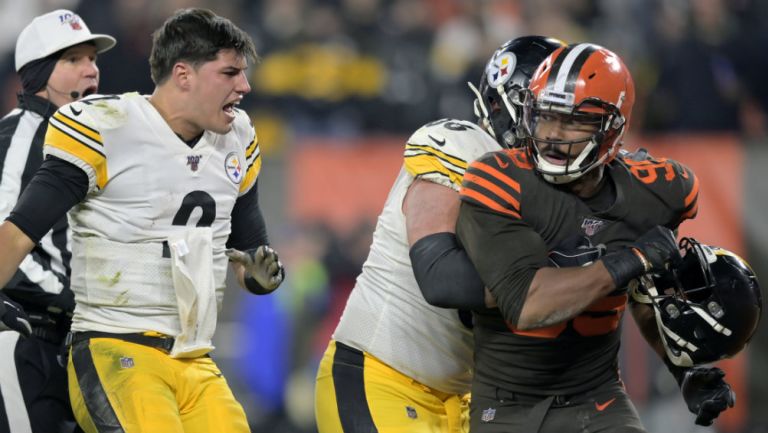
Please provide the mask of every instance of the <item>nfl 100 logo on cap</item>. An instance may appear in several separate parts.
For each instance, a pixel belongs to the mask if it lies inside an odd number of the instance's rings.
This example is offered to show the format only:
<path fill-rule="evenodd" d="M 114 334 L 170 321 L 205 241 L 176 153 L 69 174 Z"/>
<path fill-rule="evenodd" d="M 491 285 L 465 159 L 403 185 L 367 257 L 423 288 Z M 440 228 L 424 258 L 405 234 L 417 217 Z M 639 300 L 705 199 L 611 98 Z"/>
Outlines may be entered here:
<path fill-rule="evenodd" d="M 66 12 L 58 16 L 59 20 L 62 24 L 69 24 L 73 30 L 82 30 L 81 21 L 80 17 L 74 13 Z"/>
<path fill-rule="evenodd" d="M 93 42 L 99 54 L 115 46 L 116 41 L 112 36 L 101 34 L 92 34 L 86 24 L 78 15 L 71 11 L 60 9 L 34 18 L 31 23 L 24 28 L 17 39 L 15 57 L 16 72 L 32 61 L 44 58 L 61 50 L 86 42 Z"/>

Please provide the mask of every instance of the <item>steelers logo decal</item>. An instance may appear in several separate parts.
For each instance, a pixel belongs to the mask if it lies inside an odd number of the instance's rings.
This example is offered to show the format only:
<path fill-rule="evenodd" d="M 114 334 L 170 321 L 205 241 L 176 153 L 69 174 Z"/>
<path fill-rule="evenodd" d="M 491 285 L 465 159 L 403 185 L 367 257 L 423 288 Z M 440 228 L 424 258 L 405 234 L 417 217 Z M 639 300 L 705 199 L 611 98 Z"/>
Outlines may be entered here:
<path fill-rule="evenodd" d="M 243 177 L 244 172 L 244 168 L 239 157 L 236 152 L 230 152 L 227 156 L 225 160 L 225 170 L 228 177 L 233 183 L 238 184 L 240 183 Z"/>
<path fill-rule="evenodd" d="M 507 52 L 495 56 L 490 60 L 486 68 L 486 75 L 488 83 L 491 87 L 495 88 L 507 82 L 512 76 L 516 66 L 516 57 L 513 53 Z"/>

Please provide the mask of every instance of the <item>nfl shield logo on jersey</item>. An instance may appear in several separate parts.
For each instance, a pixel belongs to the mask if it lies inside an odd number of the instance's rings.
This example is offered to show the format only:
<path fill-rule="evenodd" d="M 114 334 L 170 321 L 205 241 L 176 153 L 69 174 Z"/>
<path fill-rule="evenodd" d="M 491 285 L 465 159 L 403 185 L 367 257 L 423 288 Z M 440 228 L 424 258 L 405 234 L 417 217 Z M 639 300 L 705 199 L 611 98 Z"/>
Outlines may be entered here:
<path fill-rule="evenodd" d="M 235 152 L 230 152 L 227 156 L 225 160 L 225 169 L 226 173 L 229 178 L 233 183 L 238 184 L 241 182 L 243 175 L 243 171 L 244 171 L 239 158 Z"/>
<path fill-rule="evenodd" d="M 581 227 L 584 231 L 587 236 L 592 236 L 597 233 L 604 228 L 607 221 L 596 218 L 585 218 L 582 223 Z"/>
<path fill-rule="evenodd" d="M 495 408 L 487 408 L 487 409 L 482 410 L 481 421 L 485 422 L 489 422 L 493 420 L 495 418 L 496 410 Z"/>

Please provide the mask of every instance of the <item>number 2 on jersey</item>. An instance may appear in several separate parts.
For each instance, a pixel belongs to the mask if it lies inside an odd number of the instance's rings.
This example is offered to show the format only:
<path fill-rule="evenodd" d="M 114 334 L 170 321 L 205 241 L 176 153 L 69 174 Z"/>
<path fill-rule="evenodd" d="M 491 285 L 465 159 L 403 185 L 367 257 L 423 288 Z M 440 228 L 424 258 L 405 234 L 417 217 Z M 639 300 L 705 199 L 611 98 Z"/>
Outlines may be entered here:
<path fill-rule="evenodd" d="M 173 219 L 172 224 L 177 226 L 182 225 L 187 225 L 194 209 L 199 207 L 202 213 L 196 224 L 197 227 L 210 227 L 214 223 L 216 212 L 216 205 L 215 201 L 211 195 L 204 191 L 197 190 L 189 193 L 185 196 L 179 209 Z"/>

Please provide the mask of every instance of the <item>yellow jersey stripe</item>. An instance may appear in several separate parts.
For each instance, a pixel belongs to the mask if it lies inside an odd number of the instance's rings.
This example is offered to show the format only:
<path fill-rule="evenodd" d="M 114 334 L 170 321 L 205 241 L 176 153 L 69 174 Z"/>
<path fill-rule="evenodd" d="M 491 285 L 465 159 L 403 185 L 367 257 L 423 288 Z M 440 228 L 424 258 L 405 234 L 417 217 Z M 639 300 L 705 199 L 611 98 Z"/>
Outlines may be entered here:
<path fill-rule="evenodd" d="M 51 125 L 47 130 L 44 142 L 47 146 L 59 149 L 83 161 L 92 167 L 96 175 L 96 183 L 99 188 L 103 188 L 107 181 L 107 167 L 105 155 L 69 135 L 53 125 Z"/>
<path fill-rule="evenodd" d="M 246 159 L 249 159 L 253 153 L 259 147 L 258 144 L 258 140 L 254 129 L 254 137 L 252 141 L 248 146 L 246 149 Z"/>
<path fill-rule="evenodd" d="M 404 159 L 405 168 L 412 176 L 416 177 L 431 173 L 438 173 L 448 178 L 455 185 L 460 186 L 463 178 L 463 172 L 459 172 L 446 167 L 440 159 L 433 156 L 433 155 L 421 154 L 423 155 L 406 156 Z"/>
<path fill-rule="evenodd" d="M 255 160 L 251 163 L 247 169 L 243 180 L 240 185 L 240 189 L 239 190 L 241 193 L 249 189 L 255 182 L 257 178 L 261 168 L 262 162 L 260 155 L 258 155 Z"/>
<path fill-rule="evenodd" d="M 434 148 L 430 146 L 410 144 L 406 144 L 406 152 L 410 150 L 413 151 L 421 151 L 429 153 L 437 157 L 457 166 L 464 170 L 466 169 L 468 165 L 467 162 L 462 159 L 445 153 Z"/>
<path fill-rule="evenodd" d="M 63 114 L 58 110 L 53 117 L 57 120 L 65 124 L 70 127 L 76 131 L 93 140 L 101 145 L 102 143 L 102 139 L 99 132 L 79 122 L 74 119 Z"/>

